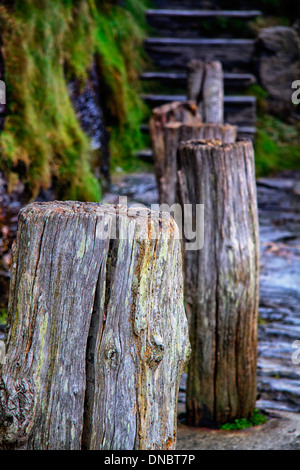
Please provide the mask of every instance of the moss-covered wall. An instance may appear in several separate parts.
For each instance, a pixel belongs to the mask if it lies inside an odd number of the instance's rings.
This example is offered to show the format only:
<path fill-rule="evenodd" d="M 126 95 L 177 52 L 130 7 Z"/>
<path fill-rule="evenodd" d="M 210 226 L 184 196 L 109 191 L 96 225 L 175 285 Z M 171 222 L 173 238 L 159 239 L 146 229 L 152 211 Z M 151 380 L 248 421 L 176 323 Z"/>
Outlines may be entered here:
<path fill-rule="evenodd" d="M 24 183 L 27 191 L 34 198 L 42 188 L 47 188 L 54 184 L 56 193 L 59 198 L 100 201 L 101 195 L 101 184 L 94 176 L 89 138 L 81 128 L 69 96 L 67 85 L 70 80 L 77 79 L 84 85 L 92 62 L 96 61 L 100 79 L 102 102 L 111 132 L 112 164 L 124 159 L 129 161 L 134 149 L 139 148 L 142 139 L 139 126 L 143 116 L 143 106 L 138 97 L 138 75 L 143 62 L 142 43 L 145 26 L 143 14 L 145 1 L 125 0 L 122 6 L 110 1 L 82 0 L 17 0 L 4 2 L 0 7 L 1 44 L 5 67 L 5 79 L 8 97 L 8 113 L 0 139 L 0 169 L 9 179 L 12 188 L 20 178 Z"/>

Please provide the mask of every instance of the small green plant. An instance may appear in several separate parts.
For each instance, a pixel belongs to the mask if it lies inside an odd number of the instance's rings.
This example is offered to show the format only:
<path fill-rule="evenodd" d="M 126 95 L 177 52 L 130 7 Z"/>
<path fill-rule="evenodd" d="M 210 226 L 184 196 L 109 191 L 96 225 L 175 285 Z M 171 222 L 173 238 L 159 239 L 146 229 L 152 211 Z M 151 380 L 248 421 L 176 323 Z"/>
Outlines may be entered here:
<path fill-rule="evenodd" d="M 255 409 L 251 417 L 247 418 L 243 418 L 237 419 L 232 423 L 227 423 L 221 426 L 220 427 L 221 430 L 240 430 L 255 426 L 261 425 L 267 422 L 267 418 L 256 409 Z"/>
<path fill-rule="evenodd" d="M 7 319 L 7 309 L 5 308 L 0 308 L 0 324 L 5 324 Z"/>
<path fill-rule="evenodd" d="M 258 116 L 257 123 L 257 133 L 255 141 L 255 153 L 256 173 L 257 177 L 275 174 L 276 172 L 288 169 L 300 169 L 300 151 L 299 124 L 289 125 L 278 118 L 265 113 Z"/>
<path fill-rule="evenodd" d="M 268 323 L 268 321 L 267 321 L 260 316 L 258 318 L 258 325 L 267 325 Z"/>

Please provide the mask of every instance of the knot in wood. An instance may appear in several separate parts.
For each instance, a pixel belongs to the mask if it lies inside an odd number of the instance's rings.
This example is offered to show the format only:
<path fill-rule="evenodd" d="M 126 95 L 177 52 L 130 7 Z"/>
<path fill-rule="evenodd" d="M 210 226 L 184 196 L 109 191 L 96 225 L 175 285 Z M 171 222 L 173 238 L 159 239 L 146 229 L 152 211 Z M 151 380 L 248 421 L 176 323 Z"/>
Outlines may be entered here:
<path fill-rule="evenodd" d="M 157 367 L 162 360 L 164 356 L 164 352 L 165 348 L 160 339 L 156 337 L 152 336 L 151 339 L 151 343 L 148 343 L 148 344 L 146 352 L 146 361 L 148 366 L 152 369 L 157 368 Z"/>
<path fill-rule="evenodd" d="M 113 332 L 109 332 L 107 338 L 106 337 L 105 350 L 105 358 L 108 363 L 109 367 L 115 367 L 118 365 L 120 361 L 121 351 L 116 337 L 114 337 Z"/>

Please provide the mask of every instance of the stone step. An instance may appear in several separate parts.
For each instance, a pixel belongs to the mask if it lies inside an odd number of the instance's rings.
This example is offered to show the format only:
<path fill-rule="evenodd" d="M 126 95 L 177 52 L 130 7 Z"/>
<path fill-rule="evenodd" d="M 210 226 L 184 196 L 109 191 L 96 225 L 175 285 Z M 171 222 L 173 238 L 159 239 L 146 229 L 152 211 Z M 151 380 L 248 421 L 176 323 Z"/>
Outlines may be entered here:
<path fill-rule="evenodd" d="M 229 9 L 233 9 L 238 8 L 242 10 L 250 10 L 262 8 L 262 0 L 239 0 L 237 3 L 237 0 L 152 0 L 152 3 L 155 8 L 168 9 L 203 9 L 210 10 Z"/>
<path fill-rule="evenodd" d="M 238 138 L 248 138 L 252 140 L 253 141 L 255 140 L 256 128 L 255 126 L 238 126 Z"/>
<path fill-rule="evenodd" d="M 245 37 L 253 36 L 247 25 L 248 21 L 262 14 L 259 10 L 246 11 L 242 10 L 238 11 L 234 10 L 185 10 L 161 9 L 159 10 L 147 10 L 146 14 L 148 23 L 155 31 L 154 35 L 166 37 L 205 37 L 236 37 L 240 36 Z"/>
<path fill-rule="evenodd" d="M 159 105 L 176 101 L 187 101 L 187 95 L 169 95 L 147 94 L 141 94 L 140 97 L 150 105 L 152 104 L 156 106 L 157 104 Z M 255 104 L 256 102 L 256 97 L 252 96 L 224 96 L 224 105 L 229 104 L 238 104 L 242 105 Z"/>
<path fill-rule="evenodd" d="M 153 5 L 158 8 L 167 8 L 178 9 L 187 8 L 191 9 L 195 8 L 197 9 L 201 8 L 208 9 L 213 9 L 217 8 L 217 2 L 214 0 L 153 0 Z"/>
<path fill-rule="evenodd" d="M 187 63 L 194 59 L 203 60 L 221 60 L 224 71 L 231 72 L 249 71 L 253 58 L 255 46 L 255 41 L 251 39 L 231 39 L 191 38 L 187 39 L 183 38 L 154 38 L 152 37 L 145 40 L 145 49 L 157 67 L 172 69 L 186 69 Z"/>
<path fill-rule="evenodd" d="M 297 412 L 298 408 L 294 405 L 283 401 L 279 401 L 259 399 L 256 403 L 256 407 L 261 411 L 268 410 L 276 411 L 289 412 Z"/>
<path fill-rule="evenodd" d="M 300 324 L 295 323 L 288 325 L 284 325 L 280 322 L 274 322 L 266 325 L 261 325 L 261 336 L 268 339 L 272 339 L 277 338 L 284 339 L 292 341 L 298 340 L 300 337 Z"/>
<path fill-rule="evenodd" d="M 197 18 L 201 19 L 204 18 L 217 17 L 236 18 L 249 20 L 261 15 L 263 13 L 258 10 L 247 10 L 243 11 L 233 10 L 185 10 L 163 9 L 150 9 L 146 10 L 146 14 L 147 18 L 154 17 L 189 18 Z"/>
<path fill-rule="evenodd" d="M 137 158 L 148 162 L 151 163 L 153 163 L 153 154 L 152 149 L 143 149 L 135 153 Z"/>
<path fill-rule="evenodd" d="M 256 98 L 252 96 L 224 96 L 224 120 L 230 124 L 244 126 L 254 126 L 256 121 Z M 186 95 L 168 95 L 144 94 L 140 97 L 152 108 L 175 101 L 186 101 L 187 99 Z"/>
<path fill-rule="evenodd" d="M 300 369 L 298 365 L 294 365 L 291 360 L 288 362 L 277 359 L 271 358 L 268 359 L 259 357 L 257 367 L 257 373 L 262 381 L 264 377 L 279 378 L 283 378 L 291 380 L 296 380 L 300 384 Z"/>
<path fill-rule="evenodd" d="M 174 101 L 186 101 L 188 96 L 184 95 L 169 95 L 149 94 L 141 94 L 140 97 L 143 100 L 151 107 L 154 107 L 159 106 L 166 103 L 170 103 Z"/>
<path fill-rule="evenodd" d="M 287 403 L 295 407 L 298 413 L 300 410 L 300 388 L 298 380 L 293 380 L 280 378 L 280 379 L 265 377 L 263 377 L 258 379 L 258 390 L 263 396 L 265 400 L 276 401 Z"/>
<path fill-rule="evenodd" d="M 294 351 L 292 347 L 292 341 L 286 339 L 285 337 L 284 340 L 278 339 L 275 341 L 271 342 L 265 338 L 260 332 L 264 332 L 261 328 L 262 325 L 259 325 L 259 333 L 258 356 L 258 362 L 265 361 L 279 361 L 284 364 L 288 367 L 292 367 L 292 355 Z"/>
<path fill-rule="evenodd" d="M 149 82 L 157 82 L 161 85 L 166 85 L 168 89 L 175 88 L 179 89 L 182 88 L 185 92 L 187 88 L 187 74 L 184 72 L 170 72 L 153 71 L 142 73 L 140 77 L 142 81 Z M 253 74 L 245 73 L 223 73 L 224 83 L 224 88 L 225 92 L 232 92 L 238 90 L 242 90 L 247 88 L 252 84 L 256 83 L 256 79 Z"/>

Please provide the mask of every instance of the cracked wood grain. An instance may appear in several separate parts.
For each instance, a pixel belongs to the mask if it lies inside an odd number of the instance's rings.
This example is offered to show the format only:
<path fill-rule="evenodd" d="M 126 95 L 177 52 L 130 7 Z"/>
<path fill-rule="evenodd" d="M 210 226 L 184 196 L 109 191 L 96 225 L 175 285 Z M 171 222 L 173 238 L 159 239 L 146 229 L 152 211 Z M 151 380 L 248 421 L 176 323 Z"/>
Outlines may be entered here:
<path fill-rule="evenodd" d="M 0 368 L 0 449 L 173 449 L 176 443 L 177 401 L 180 377 L 187 362 L 190 350 L 186 318 L 183 303 L 183 286 L 180 244 L 177 235 L 178 228 L 171 218 L 161 223 L 162 214 L 143 209 L 138 210 L 103 204 L 69 202 L 32 203 L 20 211 L 17 238 L 13 251 L 12 274 L 9 305 L 9 328 L 6 340 L 8 361 Z"/>
<path fill-rule="evenodd" d="M 192 350 L 187 383 L 187 411 L 189 423 L 193 425 L 212 425 L 221 424 L 237 418 L 248 417 L 254 409 L 256 400 L 256 371 L 259 259 L 258 223 L 253 149 L 251 141 L 244 140 L 231 144 L 223 144 L 219 141 L 191 141 L 180 143 L 178 151 L 179 199 L 182 204 L 204 204 L 204 247 L 198 251 L 186 251 L 184 256 L 185 272 L 185 297 Z"/>

